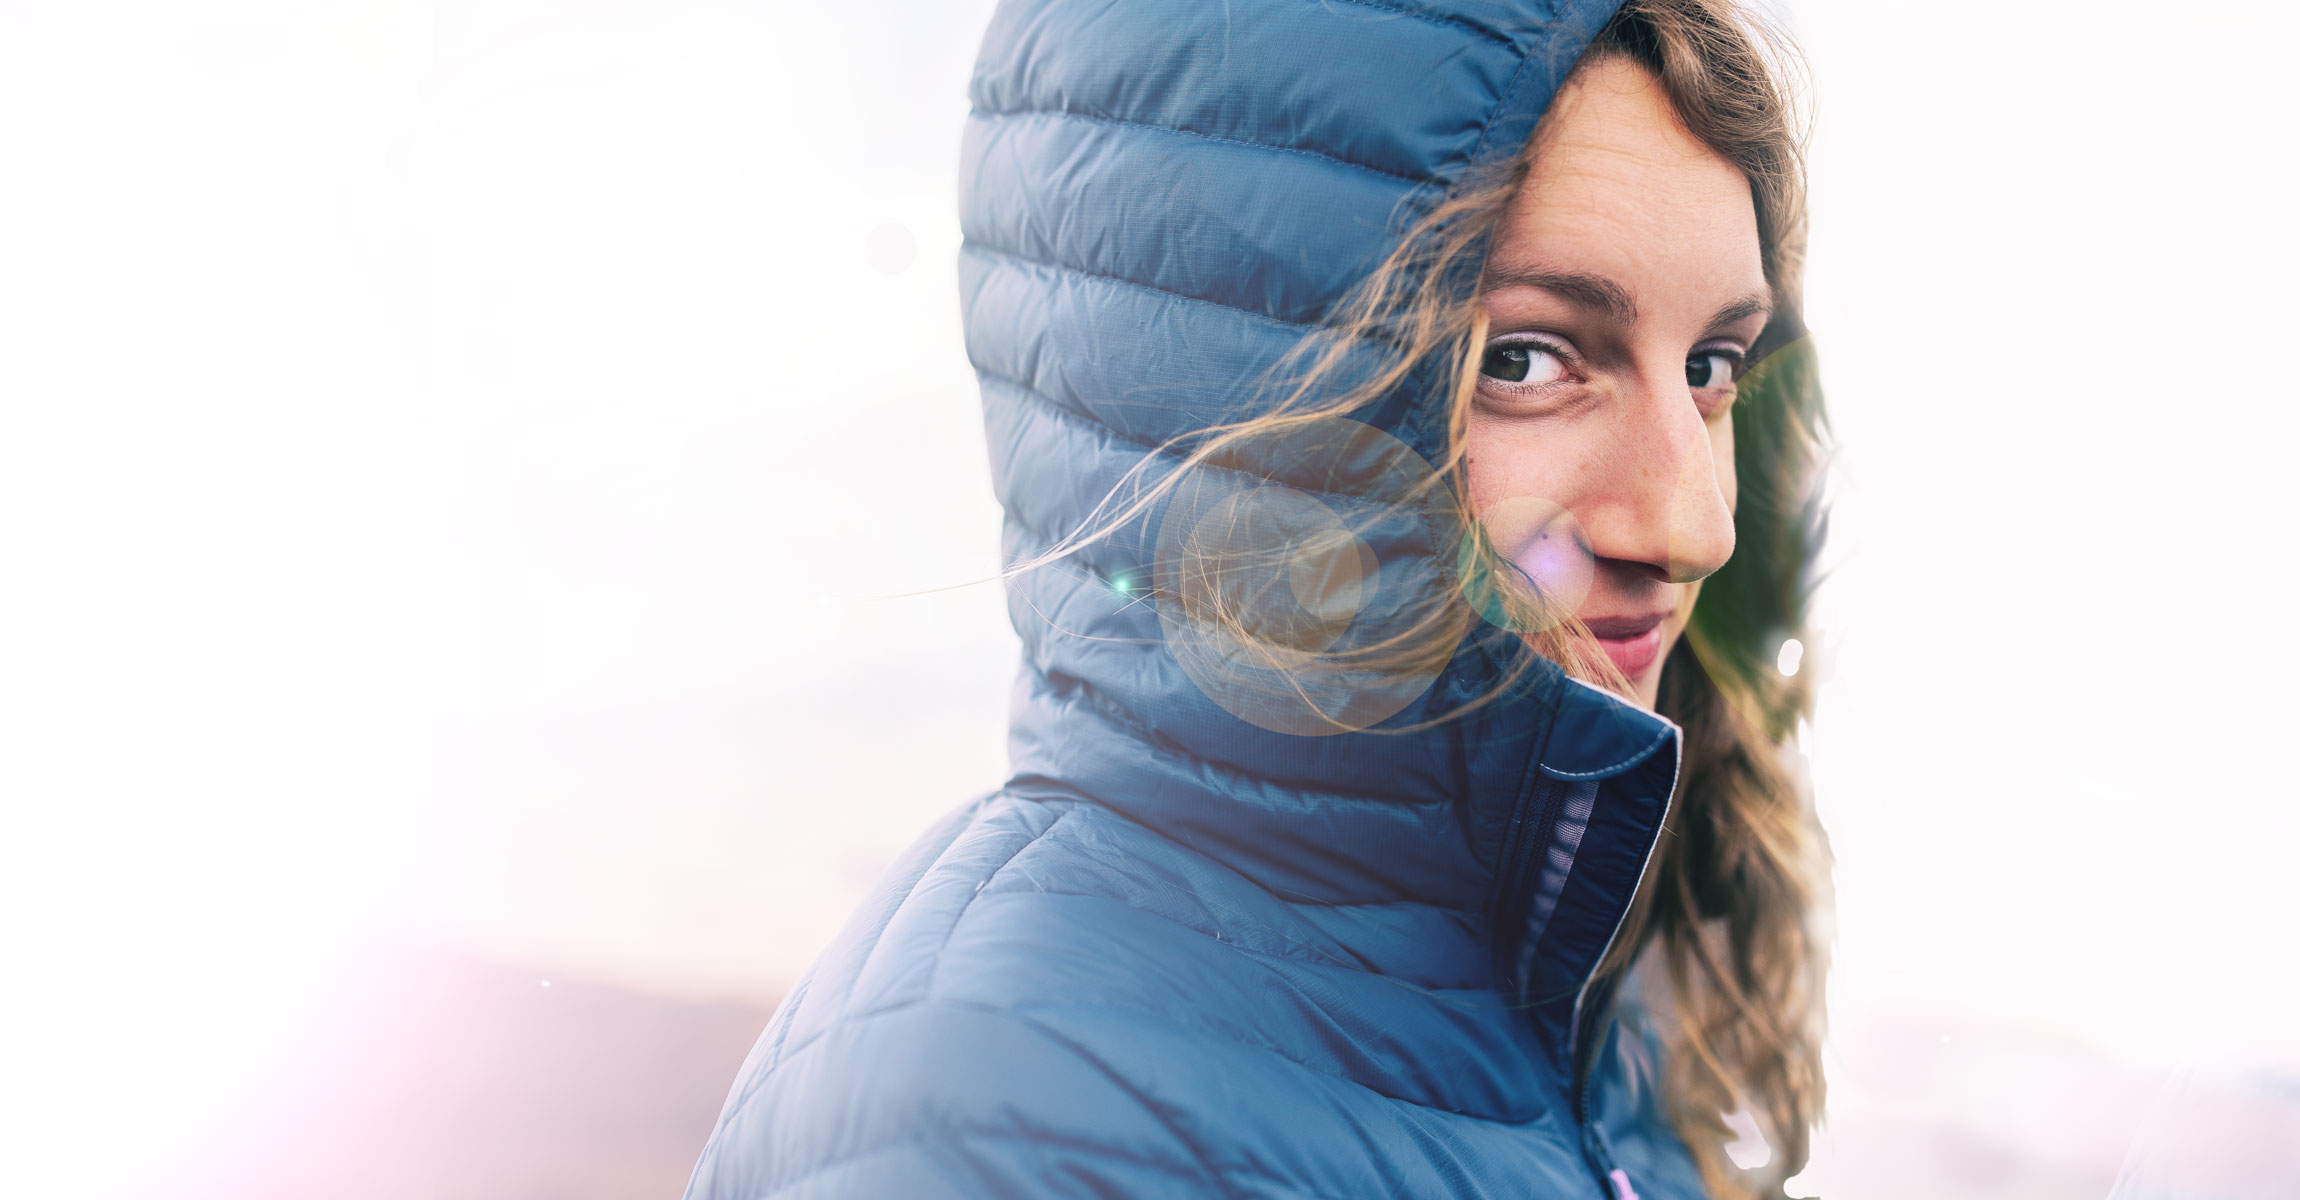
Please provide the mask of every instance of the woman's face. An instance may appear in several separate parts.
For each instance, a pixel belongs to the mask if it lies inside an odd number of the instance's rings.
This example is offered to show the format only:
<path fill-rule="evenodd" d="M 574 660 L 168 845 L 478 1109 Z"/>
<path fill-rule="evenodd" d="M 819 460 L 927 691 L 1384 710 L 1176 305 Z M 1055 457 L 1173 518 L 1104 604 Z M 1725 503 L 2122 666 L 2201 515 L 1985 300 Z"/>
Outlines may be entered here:
<path fill-rule="evenodd" d="M 1504 216 L 1481 283 L 1489 324 L 1468 425 L 1467 468 L 1472 503 L 1497 546 L 1582 619 L 1649 709 L 1655 702 L 1662 662 L 1686 626 L 1702 579 L 1726 562 L 1734 547 L 1735 468 L 1729 411 L 1738 374 L 1770 311 L 1752 195 L 1743 173 L 1683 129 L 1650 71 L 1623 59 L 1585 63 L 1561 90 L 1542 126 L 1529 179 Z"/>

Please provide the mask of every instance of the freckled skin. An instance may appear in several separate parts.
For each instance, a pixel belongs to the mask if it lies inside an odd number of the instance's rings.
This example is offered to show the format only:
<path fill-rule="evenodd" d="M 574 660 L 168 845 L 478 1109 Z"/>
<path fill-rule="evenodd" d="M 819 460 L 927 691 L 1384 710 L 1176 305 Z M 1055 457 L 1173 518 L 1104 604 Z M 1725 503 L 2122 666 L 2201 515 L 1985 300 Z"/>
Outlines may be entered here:
<path fill-rule="evenodd" d="M 1652 707 L 1667 651 L 1683 633 L 1701 583 L 1732 554 L 1736 491 L 1729 386 L 1701 388 L 1688 383 L 1688 356 L 1720 346 L 1746 350 L 1764 326 L 1763 312 L 1714 324 L 1720 311 L 1738 299 L 1767 293 L 1754 205 L 1743 173 L 1684 130 L 1650 72 L 1623 59 L 1585 63 L 1560 92 L 1538 137 L 1531 175 L 1505 215 L 1486 269 L 1490 345 L 1514 333 L 1542 335 L 1571 348 L 1568 375 L 1537 396 L 1514 393 L 1482 376 L 1467 429 L 1471 502 L 1478 511 L 1513 497 L 1540 496 L 1570 511 L 1586 532 L 1596 563 L 1595 581 L 1578 613 L 1587 621 L 1666 612 L 1660 655 L 1630 679 L 1639 703 Z M 1617 314 L 1547 287 L 1502 281 L 1528 271 L 1596 277 L 1615 286 L 1635 306 L 1635 315 Z"/>

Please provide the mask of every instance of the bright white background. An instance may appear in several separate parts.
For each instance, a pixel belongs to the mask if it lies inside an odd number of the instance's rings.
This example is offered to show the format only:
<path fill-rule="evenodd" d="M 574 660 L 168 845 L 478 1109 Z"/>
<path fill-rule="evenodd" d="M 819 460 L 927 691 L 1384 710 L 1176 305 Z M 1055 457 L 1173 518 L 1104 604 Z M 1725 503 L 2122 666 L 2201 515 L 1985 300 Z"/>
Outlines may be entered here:
<path fill-rule="evenodd" d="M 0 1193 L 49 1197 L 152 1194 L 151 1176 L 220 1133 L 373 946 L 430 944 L 664 997 L 770 1003 L 922 824 L 997 779 L 1012 640 L 995 586 L 881 600 L 996 570 L 996 519 L 955 315 L 955 152 L 984 1 L 808 5 L 647 0 L 289 3 L 52 5 L 9 14 L 0 57 L 0 538 L 7 616 L 0 642 L 0 922 L 9 969 L 0 1032 Z M 1833 1196 L 2096 1196 L 2223 1195 L 2297 1166 L 2300 1035 L 2291 1022 L 2300 788 L 2289 769 L 2300 388 L 2290 49 L 2300 25 L 2282 6 L 1804 0 L 1786 11 L 1815 68 L 1810 322 L 1825 356 L 1837 438 L 1834 574 L 1809 669 L 1824 681 L 1808 748 L 1838 862 L 1835 1113 L 1810 1180 Z"/>

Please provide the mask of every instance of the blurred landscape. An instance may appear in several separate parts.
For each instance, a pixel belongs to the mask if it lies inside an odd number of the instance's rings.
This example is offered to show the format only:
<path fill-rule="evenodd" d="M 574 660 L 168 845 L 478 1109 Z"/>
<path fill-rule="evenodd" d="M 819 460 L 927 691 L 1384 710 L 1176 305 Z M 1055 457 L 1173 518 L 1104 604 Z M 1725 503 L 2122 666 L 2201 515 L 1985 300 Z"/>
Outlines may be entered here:
<path fill-rule="evenodd" d="M 376 950 L 329 984 L 312 1024 L 294 1034 L 286 1064 L 222 1121 L 208 1144 L 135 1191 L 151 1200 L 631 1200 L 678 1197 L 742 1060 L 769 1014 L 761 1005 L 691 1001 L 515 967 L 440 948 Z M 2277 1200 L 2300 1174 L 2300 1078 L 2122 1067 L 2095 1047 L 2050 1031 L 1906 1015 L 1865 1019 L 1834 1037 L 1836 1107 L 1799 1194 L 1903 1200 Z"/>
<path fill-rule="evenodd" d="M 677 1196 L 766 1014 L 918 830 L 1004 776 L 1004 714 L 1014 663 L 978 406 L 956 318 L 956 166 L 970 65 L 990 1 L 769 5 L 701 0 L 135 0 L 23 8 L 0 50 L 0 128 L 13 220 L 2 224 L 0 533 L 13 613 L 0 627 L 0 953 L 0 1196 L 58 1200 L 662 1200 Z M 2300 324 L 2300 160 L 2285 152 L 2293 5 L 2239 0 L 2177 15 L 2129 0 L 1797 0 L 1777 6 L 1814 63 L 1813 238 L 1806 306 L 1831 398 L 1832 558 L 1805 658 L 1820 700 L 1800 739 L 1837 865 L 1829 1120 L 1797 1193 L 1847 1200 L 2287 1200 L 2300 1195 L 2299 785 L 2280 752 L 2300 723 L 2290 460 L 2300 441 L 2300 380 L 2282 351 Z"/>
<path fill-rule="evenodd" d="M 328 985 L 313 1022 L 294 1036 L 287 1063 L 223 1120 L 211 1144 L 152 1179 L 144 1195 L 185 1200 L 624 1200 L 679 1196 L 735 1074 L 770 1011 L 755 1005 L 680 1000 L 579 978 L 551 977 L 441 948 L 373 951 Z"/>

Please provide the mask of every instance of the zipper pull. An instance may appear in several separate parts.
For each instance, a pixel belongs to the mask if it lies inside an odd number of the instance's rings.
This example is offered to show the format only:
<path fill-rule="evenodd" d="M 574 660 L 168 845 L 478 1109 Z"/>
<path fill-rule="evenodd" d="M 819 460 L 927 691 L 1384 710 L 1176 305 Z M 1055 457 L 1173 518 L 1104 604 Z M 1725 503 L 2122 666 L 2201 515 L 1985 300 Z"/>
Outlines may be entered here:
<path fill-rule="evenodd" d="M 1639 1200 L 1626 1172 L 1617 1167 L 1610 1172 L 1608 1177 L 1615 1191 L 1615 1200 Z"/>

